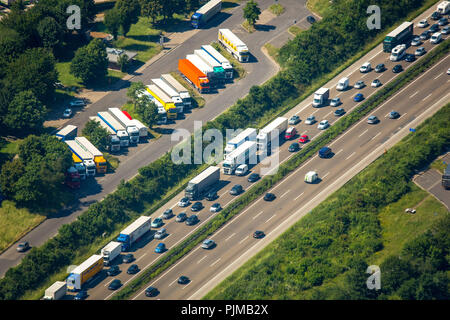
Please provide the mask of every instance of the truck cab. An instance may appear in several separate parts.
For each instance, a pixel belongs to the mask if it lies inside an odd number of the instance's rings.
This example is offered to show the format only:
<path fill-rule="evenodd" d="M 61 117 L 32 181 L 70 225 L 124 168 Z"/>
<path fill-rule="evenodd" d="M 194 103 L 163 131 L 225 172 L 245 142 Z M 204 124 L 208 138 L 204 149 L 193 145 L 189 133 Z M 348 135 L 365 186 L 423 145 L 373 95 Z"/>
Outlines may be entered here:
<path fill-rule="evenodd" d="M 74 166 L 76 168 L 81 180 L 85 180 L 86 178 L 86 168 L 84 164 L 82 163 L 75 163 Z"/>
<path fill-rule="evenodd" d="M 65 183 L 69 188 L 74 189 L 79 189 L 80 187 L 81 182 L 80 181 L 80 176 L 76 168 L 74 167 L 70 167 L 65 174 Z"/>
<path fill-rule="evenodd" d="M 127 132 L 122 130 L 120 130 L 116 132 L 117 136 L 120 140 L 120 146 L 123 147 L 128 147 L 129 145 L 129 136 Z"/>
<path fill-rule="evenodd" d="M 111 135 L 110 138 L 110 151 L 112 152 L 116 152 L 120 151 L 120 146 L 121 142 L 117 135 Z"/>

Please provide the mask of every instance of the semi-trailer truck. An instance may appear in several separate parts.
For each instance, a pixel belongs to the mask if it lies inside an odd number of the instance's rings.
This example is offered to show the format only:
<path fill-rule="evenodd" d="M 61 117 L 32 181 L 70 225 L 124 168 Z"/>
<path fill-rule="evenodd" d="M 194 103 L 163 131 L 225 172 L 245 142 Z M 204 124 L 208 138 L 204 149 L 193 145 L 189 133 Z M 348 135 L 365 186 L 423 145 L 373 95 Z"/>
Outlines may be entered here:
<path fill-rule="evenodd" d="M 162 74 L 160 78 L 164 81 L 174 89 L 179 95 L 182 100 L 184 105 L 189 108 L 191 107 L 191 98 L 188 89 L 187 89 L 178 81 L 170 74 Z"/>
<path fill-rule="evenodd" d="M 66 282 L 62 281 L 57 281 L 44 291 L 46 292 L 45 293 L 43 299 L 46 300 L 58 300 L 65 296 L 67 290 L 67 286 Z"/>
<path fill-rule="evenodd" d="M 225 82 L 226 78 L 225 70 L 224 69 L 219 62 L 218 62 L 206 52 L 203 50 L 194 50 L 194 54 L 201 58 L 205 63 L 212 67 L 214 72 L 215 78 L 217 81 L 222 83 Z"/>
<path fill-rule="evenodd" d="M 240 62 L 248 62 L 250 56 L 248 48 L 245 43 L 240 40 L 231 30 L 227 29 L 219 29 L 218 34 L 218 40 L 221 45 L 225 47 L 227 51 L 228 51 Z"/>
<path fill-rule="evenodd" d="M 221 10 L 222 1 L 220 0 L 211 0 L 204 5 L 194 13 L 191 17 L 191 23 L 192 27 L 197 29 L 203 26 L 216 14 Z"/>
<path fill-rule="evenodd" d="M 125 128 L 128 134 L 130 139 L 130 143 L 135 144 L 139 143 L 139 129 L 133 124 L 132 124 L 130 119 L 118 108 L 108 108 L 108 112 Z"/>
<path fill-rule="evenodd" d="M 242 164 L 256 164 L 257 160 L 256 154 L 257 150 L 257 143 L 254 141 L 246 141 L 227 156 L 223 163 L 223 170 L 224 174 L 230 175 L 234 174 L 237 167 Z"/>
<path fill-rule="evenodd" d="M 264 128 L 260 130 L 257 136 L 257 149 L 264 151 L 270 151 L 271 144 L 272 140 L 279 137 L 283 135 L 287 128 L 288 124 L 288 119 L 283 117 L 278 117 Z M 269 154 L 269 152 L 266 153 Z"/>
<path fill-rule="evenodd" d="M 122 247 L 122 243 L 114 241 L 109 242 L 104 248 L 101 249 L 101 254 L 103 257 L 104 265 L 106 266 L 111 265 L 112 261 L 117 257 L 120 255 Z"/>
<path fill-rule="evenodd" d="M 189 60 L 185 59 L 180 59 L 178 62 L 178 69 L 183 77 L 195 87 L 200 93 L 204 93 L 210 91 L 210 83 L 208 77 L 193 64 Z"/>
<path fill-rule="evenodd" d="M 211 67 L 199 57 L 197 55 L 193 54 L 187 54 L 186 59 L 190 61 L 194 66 L 207 76 L 208 80 L 209 80 L 210 84 L 214 84 L 217 81 L 216 76 L 212 67 Z"/>
<path fill-rule="evenodd" d="M 168 123 L 167 122 L 167 113 L 162 104 L 151 95 L 147 90 L 143 90 L 142 92 L 137 93 L 137 96 L 140 97 L 143 95 L 144 95 L 148 96 L 151 101 L 155 104 L 158 110 L 158 117 L 157 124 L 159 125 Z"/>
<path fill-rule="evenodd" d="M 106 124 L 102 119 L 97 116 L 91 116 L 90 119 L 95 121 L 99 123 L 101 127 L 107 130 L 110 135 L 110 143 L 108 147 L 109 151 L 113 152 L 117 152 L 120 151 L 120 140 L 117 136 L 114 130 L 110 129 L 112 128 Z"/>
<path fill-rule="evenodd" d="M 180 113 L 180 114 L 184 112 L 184 104 L 181 98 L 177 92 L 169 85 L 163 80 L 159 78 L 154 78 L 156 79 L 152 79 L 152 82 L 165 93 L 171 98 L 173 102 L 178 113 Z"/>
<path fill-rule="evenodd" d="M 83 284 L 94 276 L 103 269 L 103 257 L 100 255 L 93 255 L 73 270 L 67 278 L 66 281 L 68 291 L 74 291 L 81 290 Z"/>
<path fill-rule="evenodd" d="M 233 151 L 242 144 L 247 141 L 256 141 L 257 131 L 257 129 L 253 128 L 247 128 L 234 137 L 228 141 L 224 150 L 224 159 Z"/>
<path fill-rule="evenodd" d="M 82 136 L 80 137 L 76 137 L 75 140 L 79 145 L 92 155 L 95 163 L 96 167 L 98 173 L 106 173 L 107 169 L 107 162 L 103 155 L 103 153 L 98 150 L 88 139 Z"/>
<path fill-rule="evenodd" d="M 73 140 L 77 135 L 77 126 L 72 125 L 68 125 L 57 132 L 56 133 L 56 137 L 62 141 L 69 140 Z"/>
<path fill-rule="evenodd" d="M 231 80 L 233 79 L 234 71 L 233 67 L 229 61 L 213 47 L 210 45 L 202 45 L 201 48 L 204 51 L 219 63 L 223 68 L 225 72 L 225 76 L 227 80 Z"/>
<path fill-rule="evenodd" d="M 407 44 L 410 39 L 413 35 L 413 22 L 403 22 L 402 24 L 387 35 L 383 41 L 383 51 L 391 53 L 393 48 L 400 44 Z"/>
<path fill-rule="evenodd" d="M 151 229 L 151 217 L 147 216 L 141 216 L 119 234 L 117 241 L 121 243 L 121 250 L 126 251 L 130 250 L 131 246 L 138 240 L 147 232 Z"/>
<path fill-rule="evenodd" d="M 119 139 L 120 141 L 120 147 L 128 147 L 129 145 L 129 136 L 124 126 L 117 121 L 110 113 L 106 112 L 98 112 L 97 115 L 100 119 L 108 125 L 115 133 Z"/>
<path fill-rule="evenodd" d="M 170 119 L 176 119 L 178 115 L 177 109 L 176 108 L 171 98 L 155 85 L 151 84 L 146 86 L 146 90 L 150 93 L 152 97 L 162 105 L 165 110 L 167 114 L 167 118 Z"/>
<path fill-rule="evenodd" d="M 326 88 L 322 87 L 316 91 L 314 95 L 313 100 L 312 106 L 315 107 L 319 107 L 324 105 L 328 102 L 329 96 L 329 88 Z"/>
<path fill-rule="evenodd" d="M 136 119 L 133 119 L 129 122 L 133 124 L 134 124 L 139 131 L 139 138 L 142 139 L 146 139 L 148 135 L 148 128 L 140 121 Z"/>
<path fill-rule="evenodd" d="M 218 182 L 220 178 L 220 168 L 216 166 L 210 166 L 197 176 L 188 182 L 188 184 L 185 190 L 185 196 L 192 200 L 195 200 L 200 198 L 202 194 L 204 194 L 210 187 Z"/>
<path fill-rule="evenodd" d="M 80 175 L 75 167 L 71 166 L 65 173 L 65 185 L 72 189 L 79 189 L 81 184 L 80 181 Z"/>
<path fill-rule="evenodd" d="M 89 176 L 95 176 L 96 172 L 96 165 L 94 161 L 94 156 L 88 151 L 84 148 L 78 143 L 74 140 L 66 140 L 65 142 L 68 146 L 72 153 L 72 157 L 75 163 L 81 163 L 85 166 L 86 170 L 86 175 Z"/>

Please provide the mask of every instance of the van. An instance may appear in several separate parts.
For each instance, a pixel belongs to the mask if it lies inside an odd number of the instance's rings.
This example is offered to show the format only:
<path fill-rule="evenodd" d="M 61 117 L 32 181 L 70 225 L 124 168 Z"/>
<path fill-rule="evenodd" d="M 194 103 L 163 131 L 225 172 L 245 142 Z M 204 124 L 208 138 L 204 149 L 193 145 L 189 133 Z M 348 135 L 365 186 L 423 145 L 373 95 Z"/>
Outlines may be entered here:
<path fill-rule="evenodd" d="M 235 171 L 235 175 L 239 176 L 243 176 L 244 175 L 248 172 L 248 165 L 244 164 L 242 164 L 238 166 Z"/>
<path fill-rule="evenodd" d="M 295 137 L 297 133 L 297 132 L 295 127 L 290 127 L 286 130 L 285 135 L 285 139 L 288 140 L 289 140 Z"/>
<path fill-rule="evenodd" d="M 341 79 L 340 79 L 336 87 L 336 90 L 341 91 L 343 91 L 347 89 L 349 85 L 349 78 L 345 77 Z"/>
<path fill-rule="evenodd" d="M 401 60 L 406 53 L 406 45 L 404 44 L 400 45 L 398 45 L 392 49 L 392 51 L 390 57 L 390 61 L 397 61 Z"/>
<path fill-rule="evenodd" d="M 315 171 L 312 171 L 308 172 L 305 176 L 304 181 L 308 183 L 313 183 L 317 181 L 318 179 L 318 175 Z"/>
<path fill-rule="evenodd" d="M 319 150 L 318 154 L 320 158 L 328 158 L 331 154 L 332 153 L 331 148 L 327 147 L 324 147 Z"/>
<path fill-rule="evenodd" d="M 366 73 L 370 71 L 371 70 L 371 66 L 370 62 L 365 62 L 360 68 L 360 72 L 362 73 Z"/>
<path fill-rule="evenodd" d="M 442 39 L 442 34 L 440 32 L 436 32 L 438 33 L 435 33 L 431 36 L 430 41 L 433 44 L 438 44 Z"/>

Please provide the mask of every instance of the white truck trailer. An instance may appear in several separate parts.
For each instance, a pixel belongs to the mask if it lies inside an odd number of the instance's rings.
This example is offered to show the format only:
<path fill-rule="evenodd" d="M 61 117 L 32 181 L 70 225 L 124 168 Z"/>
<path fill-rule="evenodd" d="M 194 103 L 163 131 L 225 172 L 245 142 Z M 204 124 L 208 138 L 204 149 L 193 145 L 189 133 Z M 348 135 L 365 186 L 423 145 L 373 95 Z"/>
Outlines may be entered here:
<path fill-rule="evenodd" d="M 117 136 L 114 130 L 110 129 L 112 128 L 106 124 L 100 117 L 96 116 L 92 116 L 88 118 L 97 122 L 98 122 L 102 128 L 106 129 L 110 135 L 110 141 L 109 150 L 112 152 L 116 152 L 120 151 L 120 140 Z"/>
<path fill-rule="evenodd" d="M 255 141 L 246 141 L 236 149 L 227 156 L 223 163 L 223 170 L 224 174 L 230 175 L 234 174 L 237 167 L 242 164 L 257 164 L 257 158 L 256 154 L 257 150 L 257 145 Z"/>
<path fill-rule="evenodd" d="M 86 150 L 91 154 L 92 154 L 96 167 L 98 173 L 106 173 L 107 169 L 107 164 L 106 160 L 103 155 L 103 153 L 98 150 L 86 137 L 80 136 L 82 137 L 76 137 L 75 140 L 80 146 Z"/>
<path fill-rule="evenodd" d="M 66 280 L 67 287 L 68 291 L 74 291 L 81 290 L 83 284 L 87 281 L 93 277 L 100 271 L 103 269 L 103 256 L 99 255 L 93 255 L 85 261 L 80 265 L 74 269 L 72 271 Z"/>
<path fill-rule="evenodd" d="M 112 241 L 106 245 L 101 251 L 101 254 L 103 257 L 104 262 L 105 266 L 111 265 L 112 261 L 117 257 L 119 256 L 122 250 L 122 243 L 114 241 Z"/>
<path fill-rule="evenodd" d="M 129 122 L 135 125 L 138 129 L 139 131 L 139 135 L 140 139 L 144 139 L 147 138 L 148 134 L 148 128 L 140 121 L 136 119 L 133 119 Z"/>
<path fill-rule="evenodd" d="M 214 59 L 222 66 L 225 71 L 225 75 L 226 79 L 230 80 L 233 79 L 234 71 L 233 67 L 229 61 L 213 47 L 210 45 L 202 45 L 201 48 L 204 51 Z"/>
<path fill-rule="evenodd" d="M 206 24 L 211 18 L 221 10 L 222 0 L 211 0 L 208 2 L 195 12 L 191 17 L 191 24 L 193 28 L 199 28 Z"/>
<path fill-rule="evenodd" d="M 218 39 L 219 43 L 225 47 L 227 51 L 228 51 L 240 62 L 248 62 L 250 56 L 248 48 L 245 43 L 240 40 L 231 30 L 227 29 L 219 29 L 218 34 Z"/>
<path fill-rule="evenodd" d="M 77 135 L 77 127 L 73 125 L 68 125 L 66 126 L 60 130 L 55 134 L 57 138 L 61 140 L 61 141 L 70 140 L 74 139 Z"/>
<path fill-rule="evenodd" d="M 188 182 L 188 184 L 185 190 L 185 196 L 192 200 L 199 199 L 201 195 L 207 191 L 210 187 L 218 182 L 220 178 L 220 168 L 216 166 L 210 166 L 197 176 Z"/>
<path fill-rule="evenodd" d="M 131 246 L 147 232 L 150 231 L 151 225 L 151 217 L 147 216 L 141 216 L 130 225 L 121 232 L 117 238 L 117 242 L 120 242 L 122 246 L 121 249 L 122 251 L 126 251 L 130 250 Z"/>
<path fill-rule="evenodd" d="M 113 117 L 110 113 L 106 112 L 98 112 L 97 114 L 99 118 L 103 121 L 115 132 L 117 136 L 120 140 L 120 146 L 123 147 L 128 147 L 129 145 L 129 135 L 124 126 Z"/>
<path fill-rule="evenodd" d="M 121 124 L 125 127 L 128 134 L 130 138 L 130 143 L 137 144 L 139 141 L 140 136 L 139 135 L 139 130 L 135 125 L 130 122 L 131 120 L 118 108 L 108 108 L 108 112 Z"/>
<path fill-rule="evenodd" d="M 288 119 L 283 117 L 279 117 L 273 121 L 265 127 L 259 131 L 257 138 L 257 146 L 258 150 L 265 151 L 269 151 L 273 140 L 284 134 L 288 126 Z"/>
<path fill-rule="evenodd" d="M 247 141 L 256 141 L 257 133 L 257 129 L 253 128 L 247 128 L 234 137 L 228 141 L 224 150 L 224 159 L 233 151 L 242 144 Z"/>
<path fill-rule="evenodd" d="M 96 172 L 96 165 L 94 161 L 94 156 L 89 152 L 83 148 L 74 140 L 66 140 L 65 142 L 68 146 L 72 153 L 72 157 L 73 159 L 75 164 L 83 164 L 85 168 L 87 177 L 88 176 L 95 176 Z M 80 168 L 82 167 L 78 168 L 77 167 L 77 171 L 83 170 Z"/>
<path fill-rule="evenodd" d="M 186 59 L 190 61 L 195 67 L 205 74 L 210 82 L 215 80 L 215 76 L 214 71 L 212 67 L 211 67 L 199 57 L 197 55 L 193 54 L 187 54 Z"/>
<path fill-rule="evenodd" d="M 175 90 L 163 80 L 159 78 L 154 78 L 156 79 L 152 79 L 152 82 L 169 96 L 172 100 L 177 110 L 177 113 L 183 113 L 184 111 L 184 105 L 183 101 L 177 91 Z"/>
<path fill-rule="evenodd" d="M 322 87 L 315 92 L 312 105 L 314 107 L 319 107 L 323 105 L 326 105 L 327 102 L 329 97 L 329 88 L 326 88 Z"/>
<path fill-rule="evenodd" d="M 191 107 L 191 98 L 188 89 L 187 89 L 171 75 L 169 74 L 162 74 L 160 78 L 164 81 L 174 89 L 179 95 L 182 100 L 184 105 L 187 107 Z"/>
<path fill-rule="evenodd" d="M 43 298 L 45 300 L 58 300 L 65 296 L 67 290 L 67 286 L 66 282 L 62 281 L 57 281 L 48 288 L 45 290 L 45 294 Z"/>

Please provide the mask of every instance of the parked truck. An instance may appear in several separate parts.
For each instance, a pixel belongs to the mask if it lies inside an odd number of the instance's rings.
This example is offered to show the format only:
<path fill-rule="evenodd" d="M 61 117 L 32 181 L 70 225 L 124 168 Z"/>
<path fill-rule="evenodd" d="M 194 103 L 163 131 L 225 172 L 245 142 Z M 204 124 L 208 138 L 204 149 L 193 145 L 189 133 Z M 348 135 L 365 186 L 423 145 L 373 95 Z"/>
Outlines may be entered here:
<path fill-rule="evenodd" d="M 234 174 L 237 167 L 243 164 L 256 164 L 257 162 L 256 151 L 257 153 L 257 143 L 254 141 L 246 141 L 238 147 L 232 152 L 227 156 L 223 163 L 223 170 L 224 174 L 230 175 Z"/>
<path fill-rule="evenodd" d="M 112 152 L 116 152 L 120 151 L 120 140 L 117 136 L 114 130 L 110 129 L 112 128 L 106 124 L 100 117 L 96 116 L 91 116 L 90 119 L 95 121 L 99 123 L 101 127 L 107 130 L 110 135 L 110 139 L 109 137 L 110 142 L 108 148 L 108 150 Z"/>
<path fill-rule="evenodd" d="M 204 62 L 210 66 L 213 70 L 216 81 L 220 82 L 221 83 L 225 82 L 226 78 L 225 71 L 221 64 L 218 62 L 206 52 L 203 50 L 194 50 L 194 54 L 201 58 Z"/>
<path fill-rule="evenodd" d="M 84 148 L 78 143 L 74 140 L 66 140 L 65 142 L 68 146 L 72 153 L 72 156 L 74 163 L 82 163 L 85 167 L 87 176 L 95 176 L 97 167 L 96 168 L 96 163 L 94 161 L 94 156 L 88 151 Z"/>
<path fill-rule="evenodd" d="M 250 56 L 248 48 L 245 43 L 240 40 L 231 30 L 227 29 L 219 29 L 218 34 L 218 40 L 221 45 L 225 47 L 227 51 L 228 51 L 240 62 L 248 62 Z"/>
<path fill-rule="evenodd" d="M 178 113 L 180 114 L 184 112 L 184 105 L 183 101 L 178 93 L 169 85 L 163 80 L 159 78 L 154 78 L 156 79 L 152 79 L 152 82 L 166 94 L 171 98 L 173 102 Z"/>
<path fill-rule="evenodd" d="M 131 246 L 138 240 L 147 232 L 150 231 L 151 225 L 151 217 L 147 216 L 141 216 L 119 234 L 117 241 L 121 243 L 121 250 L 125 252 L 126 251 L 130 250 Z"/>
<path fill-rule="evenodd" d="M 133 119 L 129 122 L 133 124 L 134 124 L 139 131 L 139 137 L 142 141 L 142 139 L 146 139 L 148 136 L 148 128 L 140 121 L 136 119 Z"/>
<path fill-rule="evenodd" d="M 167 114 L 167 118 L 170 119 L 176 119 L 178 115 L 177 109 L 176 108 L 172 99 L 159 88 L 156 85 L 152 84 L 146 86 L 146 90 L 151 94 L 152 98 L 153 96 L 152 100 L 158 101 L 163 107 L 165 110 Z"/>
<path fill-rule="evenodd" d="M 85 261 L 80 265 L 74 269 L 72 271 L 67 278 L 66 281 L 68 291 L 74 291 L 81 290 L 83 284 L 94 276 L 103 269 L 103 256 L 99 255 L 93 255 Z"/>
<path fill-rule="evenodd" d="M 443 1 L 437 5 L 437 10 L 441 15 L 444 15 L 450 12 L 450 1 Z"/>
<path fill-rule="evenodd" d="M 120 141 L 120 147 L 128 147 L 129 145 L 129 136 L 124 126 L 119 123 L 110 113 L 106 112 L 98 112 L 97 115 L 100 119 L 108 125 L 115 133 L 119 139 Z"/>
<path fill-rule="evenodd" d="M 220 168 L 216 166 L 210 166 L 196 177 L 189 181 L 187 186 L 185 190 L 185 196 L 192 200 L 195 200 L 200 198 L 202 194 L 203 194 L 213 185 L 219 182 L 220 176 Z"/>
<path fill-rule="evenodd" d="M 77 127 L 73 125 L 67 125 L 56 133 L 56 137 L 62 141 L 69 140 L 73 140 L 77 135 Z"/>
<path fill-rule="evenodd" d="M 315 92 L 312 105 L 314 107 L 319 107 L 327 104 L 329 97 L 329 88 L 326 88 L 322 87 Z"/>
<path fill-rule="evenodd" d="M 79 145 L 92 155 L 96 166 L 97 173 L 106 173 L 107 169 L 107 162 L 103 155 L 103 153 L 98 150 L 88 139 L 82 136 L 83 137 L 76 137 L 75 140 Z"/>
<path fill-rule="evenodd" d="M 137 93 L 138 98 L 144 95 L 148 96 L 151 101 L 157 106 L 158 112 L 158 117 L 157 124 L 159 125 L 163 124 L 167 124 L 167 113 L 162 104 L 157 100 L 146 90 L 146 89 L 139 93 Z"/>
<path fill-rule="evenodd" d="M 192 27 L 197 29 L 203 26 L 216 14 L 221 10 L 222 1 L 220 0 L 211 0 L 204 5 L 194 13 L 191 17 L 191 23 Z"/>
<path fill-rule="evenodd" d="M 287 128 L 288 124 L 288 119 L 283 117 L 279 117 L 273 121 L 264 128 L 260 130 L 257 136 L 257 149 L 263 151 L 268 151 L 267 154 L 269 154 L 271 149 L 271 144 L 274 139 L 278 138 L 283 135 Z"/>
<path fill-rule="evenodd" d="M 45 290 L 45 294 L 43 298 L 45 300 L 58 300 L 65 296 L 67 290 L 67 286 L 66 282 L 62 281 L 57 281 Z"/>
<path fill-rule="evenodd" d="M 450 189 L 450 165 L 447 165 L 446 169 L 445 170 L 443 175 L 442 176 L 442 186 L 446 189 Z"/>
<path fill-rule="evenodd" d="M 204 93 L 210 91 L 210 84 L 208 79 L 206 75 L 196 67 L 187 59 L 180 59 L 178 62 L 178 69 L 184 78 L 196 88 L 200 93 Z"/>
<path fill-rule="evenodd" d="M 112 261 L 117 257 L 120 255 L 122 247 L 122 243 L 114 241 L 112 241 L 106 245 L 101 251 L 101 255 L 103 256 L 104 265 L 106 266 L 111 265 Z"/>
<path fill-rule="evenodd" d="M 193 54 L 187 54 L 186 59 L 190 61 L 196 68 L 206 75 L 211 85 L 212 84 L 216 82 L 216 76 L 212 67 L 211 67 L 199 57 L 197 55 Z"/>
<path fill-rule="evenodd" d="M 233 79 L 234 71 L 233 67 L 229 61 L 213 47 L 210 45 L 202 45 L 201 48 L 204 51 L 219 63 L 223 68 L 225 72 L 225 77 L 228 81 Z"/>
<path fill-rule="evenodd" d="M 75 167 L 71 166 L 65 173 L 65 185 L 72 189 L 79 189 L 81 184 L 80 181 L 80 175 Z"/>
<path fill-rule="evenodd" d="M 224 159 L 233 151 L 242 144 L 247 141 L 256 141 L 257 131 L 255 128 L 247 128 L 237 135 L 228 141 L 224 150 Z"/>
<path fill-rule="evenodd" d="M 130 139 L 130 143 L 135 144 L 139 143 L 139 130 L 123 112 L 118 108 L 108 108 L 108 112 L 125 128 L 128 134 Z"/>
<path fill-rule="evenodd" d="M 164 81 L 174 89 L 179 95 L 182 100 L 184 105 L 189 108 L 191 107 L 191 98 L 188 89 L 187 89 L 178 81 L 170 74 L 162 74 L 160 78 Z"/>

